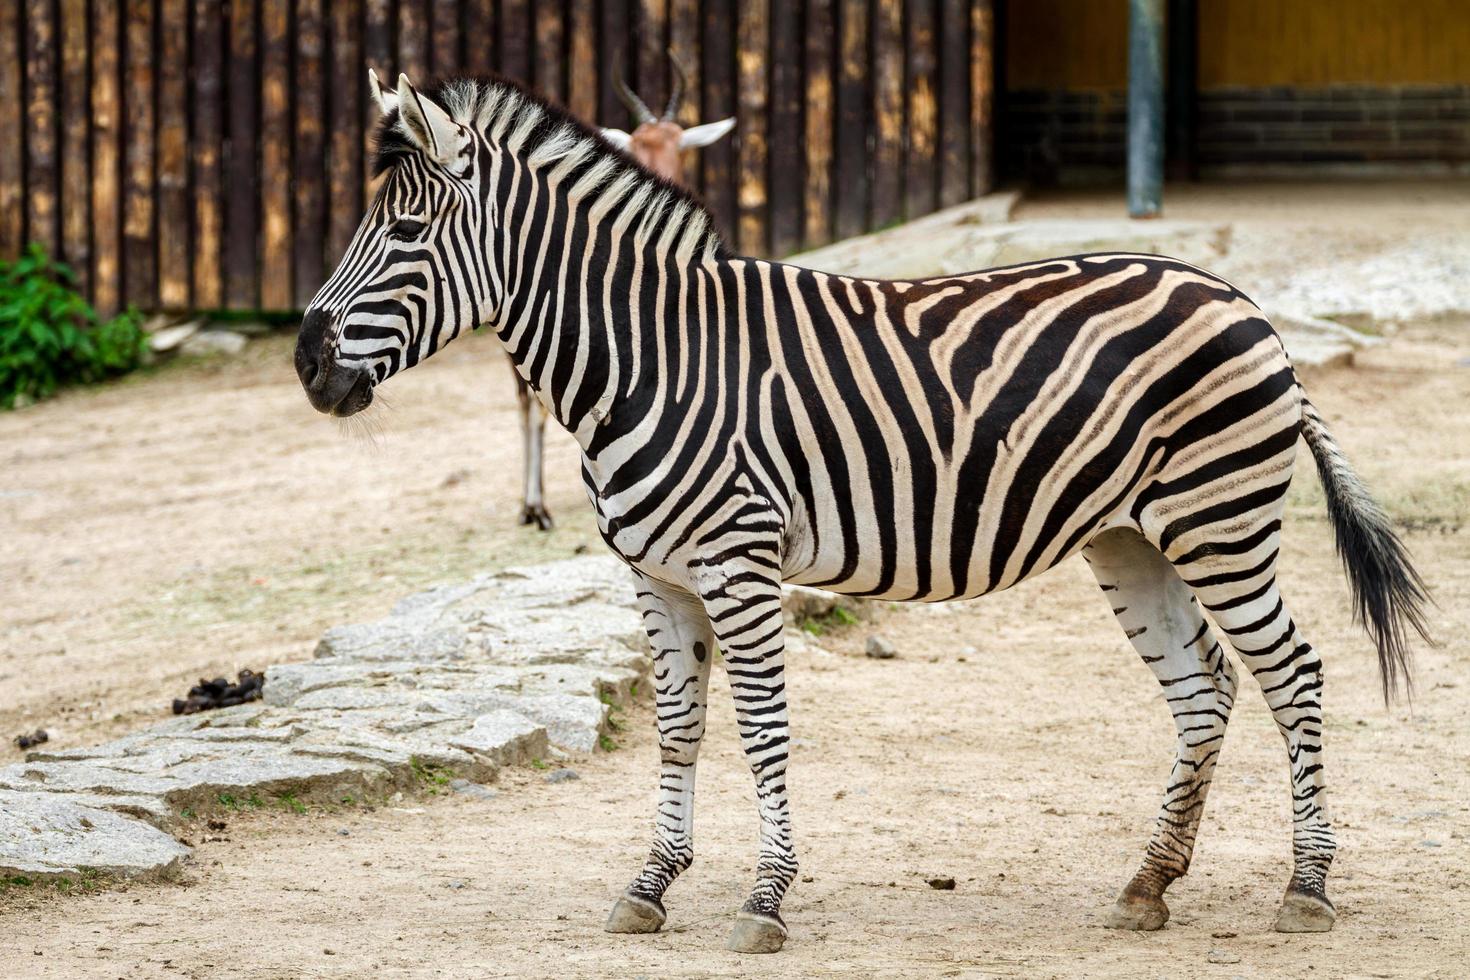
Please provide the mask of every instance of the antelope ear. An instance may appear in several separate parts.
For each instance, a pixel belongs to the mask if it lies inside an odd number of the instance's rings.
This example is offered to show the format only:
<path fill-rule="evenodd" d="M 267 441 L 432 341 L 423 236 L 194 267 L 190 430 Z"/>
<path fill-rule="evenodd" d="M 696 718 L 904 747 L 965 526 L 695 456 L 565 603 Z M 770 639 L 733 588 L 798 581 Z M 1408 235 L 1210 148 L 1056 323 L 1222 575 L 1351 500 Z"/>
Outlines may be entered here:
<path fill-rule="evenodd" d="M 623 130 L 614 128 L 602 128 L 600 132 L 604 139 L 618 149 L 626 152 L 630 146 L 631 140 L 631 135 Z"/>
<path fill-rule="evenodd" d="M 405 132 L 429 158 L 457 175 L 463 175 L 468 168 L 471 155 L 471 143 L 467 131 L 433 100 L 422 96 L 403 73 L 399 75 L 397 94 L 400 123 Z"/>
<path fill-rule="evenodd" d="M 382 114 L 386 115 L 398 108 L 398 99 L 396 94 L 391 92 L 384 94 L 379 79 L 374 70 L 369 67 L 368 74 L 369 89 L 372 97 L 378 106 Z"/>
<path fill-rule="evenodd" d="M 680 149 L 689 149 L 707 146 L 717 141 L 729 133 L 735 127 L 736 119 L 732 117 L 717 122 L 699 125 L 684 130 L 680 138 L 679 145 Z"/>

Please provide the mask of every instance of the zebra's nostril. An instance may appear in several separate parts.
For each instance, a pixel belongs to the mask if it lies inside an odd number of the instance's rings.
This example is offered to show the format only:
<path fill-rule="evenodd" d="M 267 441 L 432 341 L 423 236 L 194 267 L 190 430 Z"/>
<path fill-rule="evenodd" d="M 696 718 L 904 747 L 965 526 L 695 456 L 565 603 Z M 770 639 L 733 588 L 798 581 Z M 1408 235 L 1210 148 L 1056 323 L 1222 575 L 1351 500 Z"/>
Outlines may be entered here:
<path fill-rule="evenodd" d="M 317 364 L 313 361 L 307 361 L 302 367 L 300 374 L 302 382 L 308 386 L 314 382 L 319 372 Z"/>

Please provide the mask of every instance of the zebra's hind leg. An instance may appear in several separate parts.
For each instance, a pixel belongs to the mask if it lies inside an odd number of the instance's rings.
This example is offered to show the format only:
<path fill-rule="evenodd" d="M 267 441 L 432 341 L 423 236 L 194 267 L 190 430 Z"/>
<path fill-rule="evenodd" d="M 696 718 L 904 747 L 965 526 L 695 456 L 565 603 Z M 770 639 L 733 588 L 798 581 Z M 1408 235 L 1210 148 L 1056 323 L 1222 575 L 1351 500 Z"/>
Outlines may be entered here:
<path fill-rule="evenodd" d="M 697 754 L 705 729 L 707 686 L 715 642 L 710 623 L 698 598 L 636 574 L 640 607 L 652 650 L 661 764 L 654 839 L 643 869 L 616 903 L 605 924 L 606 931 L 617 933 L 657 932 L 667 918 L 662 899 L 668 885 L 693 862 L 693 805 Z"/>
<path fill-rule="evenodd" d="M 1234 700 L 1237 676 L 1220 643 L 1214 639 L 1192 593 L 1165 557 L 1136 531 L 1120 529 L 1105 532 L 1092 540 L 1083 553 L 1132 644 L 1158 678 L 1177 727 L 1177 752 L 1154 833 L 1147 847 L 1141 867 L 1118 898 L 1107 923 L 1112 929 L 1159 930 L 1170 916 L 1162 895 L 1170 883 L 1188 870 L 1202 812 Z"/>
<path fill-rule="evenodd" d="M 1212 561 L 1201 568 L 1180 568 L 1259 685 L 1286 744 L 1293 797 L 1293 872 L 1274 928 L 1283 932 L 1318 932 L 1331 930 L 1337 914 L 1325 891 L 1326 876 L 1336 850 L 1335 837 L 1328 818 L 1322 757 L 1322 663 L 1311 645 L 1303 638 L 1282 599 L 1274 576 L 1277 535 L 1273 530 L 1262 543 L 1270 552 L 1260 563 Z"/>

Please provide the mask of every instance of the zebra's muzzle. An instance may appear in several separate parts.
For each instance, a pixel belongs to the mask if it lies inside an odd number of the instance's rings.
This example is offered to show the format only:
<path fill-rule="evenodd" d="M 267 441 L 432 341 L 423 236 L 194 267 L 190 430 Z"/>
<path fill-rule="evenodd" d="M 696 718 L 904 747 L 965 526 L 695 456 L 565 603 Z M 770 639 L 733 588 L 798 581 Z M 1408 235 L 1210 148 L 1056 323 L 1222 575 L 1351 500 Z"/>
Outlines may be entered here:
<path fill-rule="evenodd" d="M 294 364 L 300 381 L 310 403 L 320 412 L 338 417 L 348 417 L 368 407 L 373 399 L 373 379 L 371 373 L 359 367 L 343 365 L 332 357 L 326 342 L 331 322 L 330 315 L 319 310 L 309 310 L 303 320 L 294 355 Z"/>

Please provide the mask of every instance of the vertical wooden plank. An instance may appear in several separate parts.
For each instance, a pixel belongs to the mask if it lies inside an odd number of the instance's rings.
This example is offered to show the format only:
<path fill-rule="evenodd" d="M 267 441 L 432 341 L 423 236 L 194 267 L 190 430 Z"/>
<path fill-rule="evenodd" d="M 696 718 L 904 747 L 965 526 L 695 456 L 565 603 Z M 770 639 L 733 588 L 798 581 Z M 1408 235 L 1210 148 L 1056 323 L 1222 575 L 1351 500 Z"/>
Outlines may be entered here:
<path fill-rule="evenodd" d="M 567 62 L 568 84 L 568 108 L 575 116 L 590 123 L 598 122 L 598 80 L 601 73 L 598 64 L 598 47 L 596 43 L 596 13 L 594 0 L 570 0 L 568 29 L 569 33 Z"/>
<path fill-rule="evenodd" d="M 60 243 L 58 200 L 58 103 L 56 25 L 51 0 L 30 0 L 26 12 L 26 140 L 27 158 L 24 195 L 26 204 L 28 241 L 41 244 L 52 255 L 58 254 Z"/>
<path fill-rule="evenodd" d="M 85 295 L 90 295 L 90 181 L 88 147 L 89 101 L 88 50 L 89 45 L 87 0 L 63 0 L 60 5 L 62 80 L 61 112 L 62 126 L 61 166 L 62 172 L 60 201 L 62 232 L 62 253 L 77 275 L 79 289 Z"/>
<path fill-rule="evenodd" d="M 432 39 L 432 51 L 431 64 L 433 75 L 440 78 L 461 72 L 460 31 L 460 0 L 433 0 L 431 33 Z"/>
<path fill-rule="evenodd" d="M 702 120 L 714 121 L 736 115 L 734 93 L 734 9 L 732 0 L 703 0 Z M 742 138 L 739 123 L 732 136 L 700 150 L 704 200 L 722 236 L 733 246 L 736 227 L 736 202 L 733 183 L 735 147 Z"/>
<path fill-rule="evenodd" d="M 0 261 L 14 258 L 23 249 L 25 216 L 23 182 L 24 178 L 24 144 L 23 140 L 24 108 L 22 79 L 23 59 L 21 0 L 0 0 L 0 132 L 13 134 L 11 138 L 0 140 Z"/>
<path fill-rule="evenodd" d="M 875 0 L 873 11 L 873 182 L 869 230 L 877 230 L 900 220 L 902 210 L 903 155 L 904 139 L 904 98 L 903 0 Z"/>
<path fill-rule="evenodd" d="M 738 17 L 737 70 L 739 111 L 737 132 L 739 221 L 737 238 L 739 249 L 747 255 L 766 255 L 769 249 L 768 231 L 769 225 L 767 174 L 768 155 L 767 136 L 769 97 L 767 74 L 769 54 L 770 0 L 741 0 Z"/>
<path fill-rule="evenodd" d="M 804 131 L 805 167 L 803 242 L 804 248 L 814 248 L 826 244 L 831 239 L 831 185 L 833 162 L 834 96 L 832 75 L 834 22 L 832 0 L 807 0 L 806 13 L 804 65 L 805 79 L 805 127 Z"/>
<path fill-rule="evenodd" d="M 993 152 L 994 48 L 996 41 L 994 12 L 991 0 L 971 0 L 970 65 L 970 194 L 976 197 L 989 192 L 994 186 Z"/>
<path fill-rule="evenodd" d="M 325 278 L 323 270 L 326 216 L 324 138 L 323 122 L 326 112 L 323 81 L 324 29 L 321 0 L 296 0 L 295 37 L 295 75 L 292 86 L 295 121 L 294 143 L 291 165 L 294 181 L 292 237 L 293 253 L 294 309 L 305 309 Z"/>
<path fill-rule="evenodd" d="M 122 295 L 121 258 L 122 200 L 120 192 L 121 87 L 119 54 L 122 46 L 120 6 L 112 0 L 92 0 L 92 81 L 91 104 L 92 170 L 91 211 L 93 252 L 92 299 L 100 314 L 110 315 L 120 308 Z"/>
<path fill-rule="evenodd" d="M 669 67 L 667 61 L 667 23 L 668 19 L 667 0 L 639 0 L 637 15 L 635 19 L 637 60 L 636 90 L 656 115 L 662 115 L 667 102 Z"/>
<path fill-rule="evenodd" d="M 124 301 L 149 310 L 156 306 L 157 284 L 154 199 L 156 162 L 154 149 L 156 133 L 154 106 L 155 91 L 153 37 L 153 5 L 151 0 L 128 0 L 125 25 L 127 42 L 124 98 L 125 106 L 125 162 L 123 251 Z"/>
<path fill-rule="evenodd" d="M 221 6 L 216 0 L 193 0 L 194 99 L 191 136 L 193 217 L 194 239 L 193 248 L 192 297 L 194 308 L 206 310 L 219 309 L 223 304 L 223 284 L 221 272 L 222 226 L 221 201 L 221 124 L 225 116 L 222 80 L 222 48 L 223 40 Z"/>
<path fill-rule="evenodd" d="M 614 78 L 620 77 L 632 83 L 627 54 L 629 14 L 628 0 L 601 0 L 598 37 L 599 55 L 599 95 L 598 110 L 594 121 L 599 125 L 625 127 L 631 122 L 629 113 L 617 96 L 613 83 Z"/>
<path fill-rule="evenodd" d="M 357 67 L 354 84 L 361 95 L 363 121 L 361 171 L 364 202 L 370 201 L 375 194 L 377 180 L 372 174 L 372 161 L 374 152 L 377 126 L 381 117 L 381 111 L 368 93 L 366 72 L 369 67 L 376 72 L 381 84 L 391 87 L 396 79 L 392 40 L 392 12 L 390 0 L 364 0 L 362 46 L 362 64 Z M 475 35 L 472 30 L 469 35 L 473 42 L 467 48 L 467 56 L 475 51 Z M 478 71 L 489 71 L 487 67 L 471 69 Z"/>
<path fill-rule="evenodd" d="M 869 0 L 839 0 L 840 30 L 839 67 L 835 100 L 836 112 L 835 158 L 834 229 L 837 238 L 842 239 L 861 234 L 866 228 L 868 207 L 871 190 L 868 167 L 869 153 L 867 144 L 868 106 L 867 90 L 869 62 Z"/>
<path fill-rule="evenodd" d="M 969 197 L 969 142 L 968 11 L 965 0 L 940 0 L 939 53 L 939 207 L 950 207 L 963 201 Z"/>
<path fill-rule="evenodd" d="M 934 0 L 906 0 L 907 18 L 907 119 L 905 127 L 906 147 L 904 182 L 904 215 L 911 219 L 935 211 L 938 195 L 936 160 L 938 136 L 938 62 L 936 50 Z"/>
<path fill-rule="evenodd" d="M 415 86 L 425 86 L 430 81 L 428 49 L 429 43 L 428 0 L 398 0 L 397 70 L 390 78 L 383 80 L 388 87 L 396 87 L 398 71 L 406 74 Z"/>
<path fill-rule="evenodd" d="M 362 67 L 362 36 L 358 29 L 361 6 L 360 0 L 331 0 L 330 11 L 331 52 L 332 57 L 329 117 L 331 121 L 328 169 L 328 226 L 326 248 L 327 268 L 334 267 L 345 251 L 362 216 L 363 161 L 362 136 L 364 117 L 362 104 L 365 93 L 365 73 Z M 369 110 L 376 114 L 376 105 Z"/>
<path fill-rule="evenodd" d="M 531 36 L 528 0 L 500 0 L 500 29 L 499 66 L 502 73 L 518 81 L 530 84 L 532 80 L 531 73 Z"/>
<path fill-rule="evenodd" d="M 290 150 L 292 139 L 289 87 L 290 58 L 289 15 L 290 0 L 261 0 L 261 114 L 260 135 L 261 157 L 260 202 L 262 228 L 260 302 L 263 310 L 282 311 L 291 309 L 294 295 L 292 287 L 291 170 Z"/>
<path fill-rule="evenodd" d="M 778 258 L 795 252 L 799 247 L 802 234 L 802 210 L 804 186 L 802 180 L 802 108 L 803 92 L 801 74 L 803 42 L 801 35 L 801 6 L 794 2 L 774 2 L 770 9 L 770 28 L 769 193 L 770 255 Z"/>
<path fill-rule="evenodd" d="M 257 125 L 258 83 L 256 68 L 256 0 L 231 0 L 229 8 L 229 106 L 227 151 L 223 157 L 225 183 L 224 240 L 225 303 L 233 309 L 254 309 L 258 304 L 258 158 Z"/>
<path fill-rule="evenodd" d="M 676 115 L 676 121 L 681 125 L 687 127 L 706 121 L 699 118 L 702 84 L 699 6 L 697 0 L 670 0 L 669 13 L 669 48 L 678 57 L 687 77 L 687 85 Z M 685 155 L 684 172 L 686 186 L 697 193 L 702 186 L 701 169 L 693 159 L 692 152 Z"/>
<path fill-rule="evenodd" d="M 188 5 L 186 0 L 160 0 L 157 8 L 160 24 L 157 63 L 158 82 L 157 191 L 157 238 L 159 305 L 164 309 L 181 310 L 190 307 L 190 281 L 192 269 L 188 212 Z"/>
<path fill-rule="evenodd" d="M 495 50 L 498 29 L 496 23 L 496 9 L 494 0 L 467 0 L 464 13 L 464 51 L 463 58 L 464 70 L 473 74 L 486 74 L 496 69 Z"/>
<path fill-rule="evenodd" d="M 565 100 L 565 91 L 563 82 L 565 41 L 564 36 L 564 12 L 561 0 L 541 0 L 535 6 L 535 42 L 536 60 L 534 82 L 538 91 L 547 98 L 559 103 Z"/>

